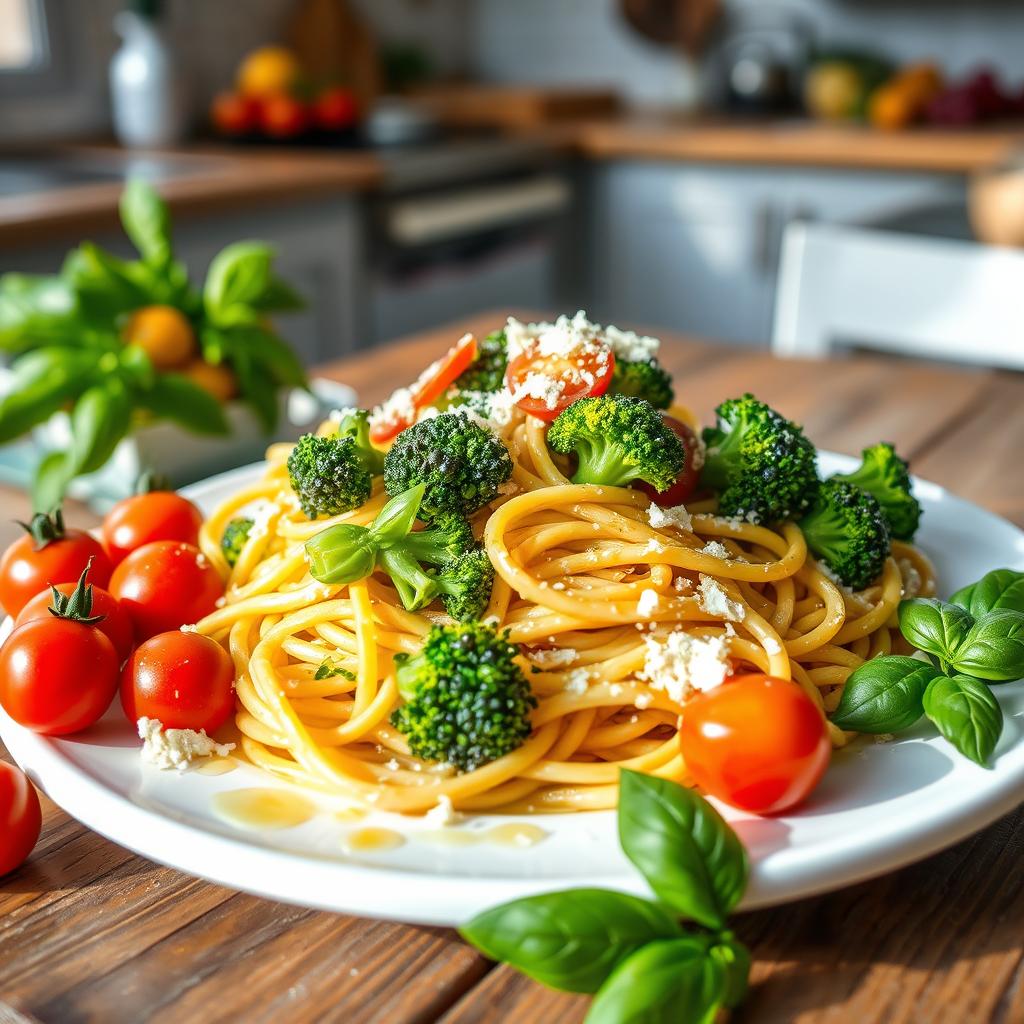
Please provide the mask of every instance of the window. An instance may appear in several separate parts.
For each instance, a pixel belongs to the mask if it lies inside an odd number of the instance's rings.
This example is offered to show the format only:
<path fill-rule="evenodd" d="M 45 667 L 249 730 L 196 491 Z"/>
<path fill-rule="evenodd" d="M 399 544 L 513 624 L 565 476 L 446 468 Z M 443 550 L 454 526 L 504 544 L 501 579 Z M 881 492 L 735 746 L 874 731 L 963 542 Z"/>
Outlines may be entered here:
<path fill-rule="evenodd" d="M 43 11 L 34 0 L 0 0 L 0 72 L 25 72 L 50 63 L 45 36 L 45 26 L 41 24 Z"/>

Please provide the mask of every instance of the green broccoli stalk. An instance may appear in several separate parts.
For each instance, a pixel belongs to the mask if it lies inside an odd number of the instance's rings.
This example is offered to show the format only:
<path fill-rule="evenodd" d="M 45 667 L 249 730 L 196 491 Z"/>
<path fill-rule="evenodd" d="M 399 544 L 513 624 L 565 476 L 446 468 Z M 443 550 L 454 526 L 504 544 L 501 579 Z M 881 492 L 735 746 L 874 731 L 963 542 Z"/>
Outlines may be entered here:
<path fill-rule="evenodd" d="M 459 392 L 493 392 L 501 390 L 504 385 L 508 361 L 506 336 L 504 330 L 498 330 L 489 334 L 478 344 L 476 357 L 473 362 L 455 381 L 454 388 Z"/>
<path fill-rule="evenodd" d="M 774 522 L 800 516 L 810 505 L 818 486 L 815 449 L 800 428 L 751 395 L 747 394 L 740 398 L 728 400 L 717 407 L 717 425 L 702 432 L 707 449 L 700 481 L 702 486 L 718 492 L 720 512 L 724 515 L 742 517 L 754 522 Z"/>
<path fill-rule="evenodd" d="M 551 449 L 562 454 L 575 454 L 579 462 L 573 478 L 574 483 L 623 486 L 640 479 L 661 492 L 674 484 L 684 469 L 685 449 L 681 440 L 665 423 L 658 409 L 643 399 L 620 396 L 579 399 L 563 411 L 549 428 L 546 442 Z"/>
<path fill-rule="evenodd" d="M 391 724 L 405 737 L 413 754 L 423 760 L 453 764 L 461 771 L 471 771 L 508 754 L 522 745 L 531 732 L 530 713 L 538 705 L 527 679 L 515 660 L 520 650 L 492 626 L 475 622 L 453 626 L 435 626 L 428 635 L 421 651 L 415 656 L 400 654 L 395 657 L 397 685 L 404 703 L 391 714 Z"/>
<path fill-rule="evenodd" d="M 236 517 L 229 521 L 225 528 L 220 541 L 220 547 L 229 566 L 234 567 L 248 539 L 251 530 L 254 525 L 254 519 L 243 517 Z"/>
<path fill-rule="evenodd" d="M 368 433 L 368 414 L 363 410 L 352 410 L 343 416 L 336 434 L 326 438 L 311 434 L 302 436 L 288 457 L 289 481 L 298 498 L 303 512 L 311 519 L 324 515 L 336 515 L 360 507 L 370 496 L 373 477 L 381 474 L 383 467 L 383 454 L 370 443 Z"/>
<path fill-rule="evenodd" d="M 851 483 L 870 493 L 879 503 L 888 524 L 891 536 L 897 539 L 908 541 L 912 540 L 920 522 L 921 508 L 913 494 L 907 463 L 895 451 L 891 444 L 883 442 L 862 450 L 862 464 L 854 471 L 848 474 L 838 474 L 833 478 Z"/>
<path fill-rule="evenodd" d="M 832 479 L 821 484 L 811 508 L 799 523 L 811 551 L 825 562 L 842 583 L 858 591 L 868 587 L 879 577 L 890 550 L 890 539 L 885 517 L 877 501 L 871 494 L 845 481 Z"/>
<path fill-rule="evenodd" d="M 674 401 L 674 392 L 671 377 L 654 358 L 649 360 L 629 361 L 616 360 L 609 393 L 623 396 L 641 398 L 651 403 L 657 409 L 667 409 Z"/>
<path fill-rule="evenodd" d="M 343 523 L 329 528 L 307 542 L 306 549 L 312 577 L 324 583 L 350 583 L 369 576 L 378 566 L 390 575 L 405 609 L 418 611 L 439 596 L 451 617 L 461 620 L 478 618 L 489 603 L 495 572 L 486 553 L 475 541 L 469 523 L 457 516 L 444 515 L 425 531 L 411 532 L 426 486 L 421 484 L 391 499 L 369 528 Z"/>
<path fill-rule="evenodd" d="M 424 484 L 426 488 L 419 516 L 428 521 L 446 513 L 468 517 L 498 496 L 499 487 L 511 477 L 513 466 L 508 452 L 501 440 L 490 431 L 476 424 L 463 412 L 441 414 L 421 421 L 400 432 L 385 459 L 384 478 L 387 493 L 396 495 L 417 484 Z"/>

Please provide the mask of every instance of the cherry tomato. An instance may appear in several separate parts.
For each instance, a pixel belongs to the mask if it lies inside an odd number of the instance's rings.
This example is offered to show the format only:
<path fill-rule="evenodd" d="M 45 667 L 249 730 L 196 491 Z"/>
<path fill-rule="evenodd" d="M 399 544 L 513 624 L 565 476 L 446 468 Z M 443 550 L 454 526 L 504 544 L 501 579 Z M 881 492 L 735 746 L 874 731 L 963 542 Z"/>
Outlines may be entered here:
<path fill-rule="evenodd" d="M 129 656 L 134 644 L 134 628 L 130 616 L 106 590 L 92 585 L 92 602 L 91 615 L 103 617 L 94 627 L 109 638 L 118 654 L 119 664 Z M 53 621 L 54 617 L 50 610 L 53 605 L 53 591 L 47 590 L 39 593 L 25 605 L 15 620 L 15 628 L 33 620 Z M 61 583 L 56 588 L 61 595 L 71 598 L 76 588 L 76 583 Z"/>
<path fill-rule="evenodd" d="M 62 516 L 58 511 L 53 517 L 38 515 L 34 517 L 27 533 L 12 544 L 0 558 L 0 601 L 9 615 L 17 616 L 28 601 L 53 584 L 76 581 L 92 559 L 91 580 L 103 588 L 110 580 L 111 568 L 108 558 L 97 540 L 84 531 L 64 528 Z"/>
<path fill-rule="evenodd" d="M 477 354 L 477 340 L 471 335 L 466 335 L 441 358 L 425 370 L 411 388 L 413 408 L 415 412 L 431 404 L 443 395 L 460 374 L 470 366 Z M 370 440 L 376 444 L 385 444 L 415 421 L 415 416 L 411 419 L 398 415 L 389 418 L 378 420 L 370 428 Z"/>
<path fill-rule="evenodd" d="M 257 128 L 260 118 L 260 104 L 256 99 L 233 92 L 226 92 L 217 95 L 212 102 L 210 110 L 211 121 L 219 133 L 228 136 L 238 136 L 248 134 Z"/>
<path fill-rule="evenodd" d="M 280 94 L 269 96 L 263 101 L 260 117 L 261 126 L 266 134 L 274 138 L 293 138 L 305 132 L 309 125 L 309 116 L 306 106 L 300 101 L 289 95 Z"/>
<path fill-rule="evenodd" d="M 358 118 L 358 103 L 355 96 L 350 90 L 340 87 L 335 87 L 322 91 L 313 104 L 313 118 L 318 127 L 326 131 L 340 131 L 352 126 Z"/>
<path fill-rule="evenodd" d="M 172 540 L 196 545 L 203 518 L 197 507 L 185 498 L 171 491 L 153 491 L 123 499 L 114 505 L 104 520 L 101 531 L 103 543 L 112 565 L 116 566 L 133 550 L 155 541 Z"/>
<path fill-rule="evenodd" d="M 795 682 L 754 673 L 735 679 L 690 700 L 684 707 L 680 740 L 683 757 L 693 778 L 702 789 L 732 805 L 757 814 L 775 814 L 791 808 L 803 801 L 817 784 L 828 766 L 831 750 L 825 720 L 819 709 Z"/>
<path fill-rule="evenodd" d="M 601 396 L 608 390 L 614 371 L 614 356 L 610 350 L 581 351 L 573 356 L 540 355 L 534 347 L 528 347 L 511 361 L 506 372 L 506 385 L 513 394 L 518 393 L 532 373 L 553 381 L 560 391 L 552 404 L 545 398 L 526 394 L 516 400 L 516 405 L 525 412 L 547 422 L 551 422 L 566 408 L 574 402 L 583 398 Z"/>
<path fill-rule="evenodd" d="M 234 708 L 234 670 L 230 656 L 218 643 L 200 634 L 176 631 L 153 636 L 137 649 L 124 667 L 121 682 L 121 702 L 127 716 L 133 723 L 142 717 L 157 719 L 167 728 L 201 730 L 212 733 L 227 721 Z"/>
<path fill-rule="evenodd" d="M 13 631 L 0 649 L 0 703 L 11 718 L 33 731 L 48 735 L 63 735 L 81 731 L 96 722 L 106 711 L 117 689 L 120 659 L 110 639 L 94 626 L 70 619 L 53 617 L 27 621 Z"/>
<path fill-rule="evenodd" d="M 22 771 L 13 765 L 0 760 L 0 864 L 0 877 L 13 871 L 25 861 L 37 843 L 41 830 L 41 808 L 35 789 Z"/>
<path fill-rule="evenodd" d="M 633 486 L 647 494 L 653 502 L 663 507 L 673 507 L 683 504 L 691 498 L 697 487 L 702 463 L 703 448 L 695 432 L 687 425 L 663 412 L 662 419 L 677 435 L 682 441 L 686 451 L 683 471 L 673 485 L 661 493 L 645 482 L 639 480 Z"/>
<path fill-rule="evenodd" d="M 221 577 L 196 546 L 178 541 L 158 541 L 134 550 L 115 568 L 109 587 L 110 594 L 120 602 L 133 620 L 137 640 L 143 641 L 159 633 L 177 629 L 182 625 L 193 624 L 212 612 L 223 591 Z"/>

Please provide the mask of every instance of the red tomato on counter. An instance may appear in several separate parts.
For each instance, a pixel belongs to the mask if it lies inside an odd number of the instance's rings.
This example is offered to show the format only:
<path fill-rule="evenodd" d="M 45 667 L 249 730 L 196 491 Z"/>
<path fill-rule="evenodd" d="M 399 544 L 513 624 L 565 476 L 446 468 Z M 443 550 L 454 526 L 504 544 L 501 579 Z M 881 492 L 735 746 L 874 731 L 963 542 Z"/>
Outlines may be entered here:
<path fill-rule="evenodd" d="M 26 860 L 37 843 L 41 830 L 41 808 L 35 789 L 22 771 L 13 765 L 0 761 L 0 877 L 12 872 Z"/>

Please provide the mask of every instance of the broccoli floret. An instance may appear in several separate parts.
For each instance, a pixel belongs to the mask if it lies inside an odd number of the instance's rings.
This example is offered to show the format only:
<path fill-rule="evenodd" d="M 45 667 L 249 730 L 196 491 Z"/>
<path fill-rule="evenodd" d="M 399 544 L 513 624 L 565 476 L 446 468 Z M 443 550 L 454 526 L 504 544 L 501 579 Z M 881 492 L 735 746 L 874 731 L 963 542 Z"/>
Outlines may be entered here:
<path fill-rule="evenodd" d="M 384 470 L 385 486 L 389 494 L 395 495 L 419 483 L 427 485 L 419 513 L 419 517 L 428 521 L 446 513 L 469 516 L 497 497 L 499 487 L 511 477 L 513 466 L 508 452 L 503 443 L 490 431 L 472 422 L 466 413 L 443 413 L 424 420 L 400 432 L 385 459 Z"/>
<path fill-rule="evenodd" d="M 538 704 L 516 660 L 520 650 L 490 625 L 475 622 L 451 626 L 436 626 L 432 628 L 420 653 L 411 657 L 402 653 L 395 656 L 396 676 L 403 703 L 391 715 L 391 724 L 405 736 L 414 755 L 424 760 L 451 763 L 461 771 L 471 771 L 519 748 L 531 732 L 530 713 Z"/>
<path fill-rule="evenodd" d="M 883 442 L 862 450 L 862 464 L 853 473 L 836 475 L 835 479 L 844 480 L 857 486 L 871 494 L 879 502 L 893 538 L 907 541 L 912 540 L 920 522 L 921 508 L 913 493 L 907 463 L 895 451 L 891 444 Z"/>
<path fill-rule="evenodd" d="M 749 394 L 726 401 L 717 407 L 717 426 L 702 431 L 707 450 L 701 477 L 702 486 L 719 492 L 719 511 L 726 516 L 744 517 L 753 522 L 772 522 L 799 517 L 810 505 L 818 486 L 815 449 L 799 427 Z"/>
<path fill-rule="evenodd" d="M 825 561 L 842 583 L 857 590 L 865 589 L 879 577 L 890 550 L 890 539 L 885 517 L 877 501 L 871 494 L 845 481 L 832 479 L 821 484 L 811 508 L 799 523 L 811 551 Z"/>
<path fill-rule="evenodd" d="M 254 525 L 254 520 L 243 517 L 236 517 L 228 522 L 222 535 L 220 543 L 221 549 L 229 566 L 234 567 Z"/>
<path fill-rule="evenodd" d="M 350 437 L 355 441 L 365 467 L 374 477 L 383 474 L 384 453 L 373 445 L 369 438 L 370 422 L 370 413 L 363 409 L 350 409 L 343 412 L 337 426 L 336 436 L 340 438 Z"/>
<path fill-rule="evenodd" d="M 462 516 L 451 513 L 443 513 L 434 519 L 428 528 L 422 531 L 409 533 L 401 542 L 401 546 L 415 558 L 435 565 L 442 564 L 474 548 L 476 544 L 471 524 Z"/>
<path fill-rule="evenodd" d="M 674 392 L 670 376 L 655 359 L 643 361 L 616 361 L 609 393 L 645 399 L 658 409 L 667 409 L 674 401 Z"/>
<path fill-rule="evenodd" d="M 454 386 L 461 392 L 492 392 L 500 390 L 504 385 L 505 375 L 508 361 L 506 336 L 503 329 L 491 333 L 478 343 L 476 359 L 456 380 Z"/>
<path fill-rule="evenodd" d="M 667 426 L 658 410 L 644 399 L 621 396 L 578 399 L 560 414 L 548 430 L 547 443 L 555 452 L 577 455 L 578 465 L 572 480 L 576 483 L 623 486 L 641 479 L 660 492 L 674 485 L 683 470 L 685 462 L 685 448 L 678 436 Z"/>
<path fill-rule="evenodd" d="M 479 619 L 486 609 L 491 597 L 495 573 L 491 562 L 485 550 L 478 546 L 465 551 L 443 565 L 437 579 L 437 584 L 445 610 L 452 618 L 464 622 Z"/>

